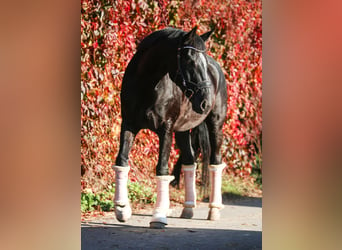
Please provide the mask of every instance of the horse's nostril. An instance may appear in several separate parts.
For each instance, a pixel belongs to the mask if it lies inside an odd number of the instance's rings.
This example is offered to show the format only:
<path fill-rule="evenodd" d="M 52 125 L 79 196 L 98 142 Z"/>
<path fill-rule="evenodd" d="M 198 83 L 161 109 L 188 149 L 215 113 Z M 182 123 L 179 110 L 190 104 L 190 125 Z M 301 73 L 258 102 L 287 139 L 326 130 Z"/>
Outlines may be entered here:
<path fill-rule="evenodd" d="M 202 111 L 206 111 L 205 110 L 207 106 L 207 102 L 208 101 L 204 100 L 202 101 L 200 106 Z"/>
<path fill-rule="evenodd" d="M 192 89 L 191 89 L 186 89 L 184 93 L 186 97 L 187 96 L 189 99 L 193 96 L 194 92 Z"/>

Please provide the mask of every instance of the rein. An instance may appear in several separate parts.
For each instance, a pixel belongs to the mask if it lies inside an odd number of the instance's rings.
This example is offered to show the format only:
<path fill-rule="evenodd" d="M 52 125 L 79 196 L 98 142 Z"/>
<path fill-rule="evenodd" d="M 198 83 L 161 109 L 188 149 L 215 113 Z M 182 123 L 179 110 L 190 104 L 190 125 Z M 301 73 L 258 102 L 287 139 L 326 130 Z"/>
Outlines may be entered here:
<path fill-rule="evenodd" d="M 205 50 L 197 49 L 197 48 L 190 46 L 186 46 L 182 47 L 179 47 L 177 50 L 177 60 L 178 66 L 177 74 L 180 74 L 183 86 L 185 88 L 184 93 L 189 99 L 193 96 L 193 94 L 197 92 L 201 89 L 210 87 L 210 82 L 209 80 L 205 80 L 197 83 L 193 83 L 195 82 L 185 80 L 185 78 L 181 69 L 181 64 L 180 62 L 181 58 L 180 54 L 181 50 L 186 49 L 190 49 L 195 51 L 199 53 L 204 53 L 207 51 Z"/>

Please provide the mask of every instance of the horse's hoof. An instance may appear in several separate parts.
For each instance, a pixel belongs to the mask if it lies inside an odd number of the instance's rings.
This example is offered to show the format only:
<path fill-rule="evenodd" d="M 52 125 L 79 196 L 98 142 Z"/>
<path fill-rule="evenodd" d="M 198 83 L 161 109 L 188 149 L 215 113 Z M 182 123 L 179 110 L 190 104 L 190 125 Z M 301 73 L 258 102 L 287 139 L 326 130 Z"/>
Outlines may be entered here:
<path fill-rule="evenodd" d="M 150 228 L 153 229 L 165 229 L 166 224 L 161 222 L 150 222 Z"/>
<path fill-rule="evenodd" d="M 215 221 L 220 219 L 220 213 L 219 208 L 210 208 L 207 220 Z"/>
<path fill-rule="evenodd" d="M 132 213 L 131 209 L 129 205 L 125 205 L 127 206 L 116 206 L 115 209 L 115 214 L 118 221 L 122 222 L 126 222 L 131 217 Z"/>
<path fill-rule="evenodd" d="M 191 219 L 193 216 L 193 210 L 194 209 L 190 208 L 185 207 L 185 209 L 184 207 L 181 215 L 180 218 Z"/>

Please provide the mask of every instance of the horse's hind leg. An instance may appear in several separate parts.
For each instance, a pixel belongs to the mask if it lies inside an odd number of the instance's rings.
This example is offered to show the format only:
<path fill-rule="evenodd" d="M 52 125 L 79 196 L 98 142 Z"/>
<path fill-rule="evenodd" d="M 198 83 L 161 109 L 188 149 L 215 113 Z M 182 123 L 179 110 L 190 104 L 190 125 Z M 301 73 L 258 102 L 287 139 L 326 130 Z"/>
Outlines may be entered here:
<path fill-rule="evenodd" d="M 115 190 L 115 195 L 114 199 L 115 211 L 116 218 L 121 222 L 125 222 L 130 218 L 132 213 L 128 198 L 127 182 L 128 180 L 128 173 L 130 169 L 129 167 L 125 167 L 113 166 L 113 168 L 115 171 L 115 185 L 116 183 Z"/>
<path fill-rule="evenodd" d="M 116 218 L 121 222 L 125 222 L 130 218 L 132 213 L 131 208 L 129 203 L 127 185 L 128 177 L 128 173 L 130 169 L 128 162 L 128 155 L 133 143 L 136 134 L 126 128 L 123 124 L 121 128 L 120 143 L 120 148 L 119 153 L 116 160 L 116 164 L 112 167 L 115 172 L 115 184 L 116 182 L 115 191 L 115 195 L 114 199 L 115 211 Z"/>
<path fill-rule="evenodd" d="M 220 211 L 223 207 L 222 200 L 221 188 L 222 176 L 222 171 L 226 166 L 225 162 L 220 164 L 214 165 L 213 164 L 209 166 L 210 183 L 211 189 L 210 199 L 209 204 L 209 208 L 210 208 L 207 220 L 218 220 L 220 217 Z"/>
<path fill-rule="evenodd" d="M 194 153 L 191 146 L 190 131 L 180 132 L 176 133 L 176 140 L 177 144 L 181 151 L 182 163 L 182 169 L 184 173 L 185 193 L 185 201 L 183 205 L 184 207 L 182 213 L 180 217 L 182 218 L 191 219 L 193 216 L 193 208 L 196 207 L 196 188 L 195 184 L 196 178 L 196 165 L 194 162 Z"/>

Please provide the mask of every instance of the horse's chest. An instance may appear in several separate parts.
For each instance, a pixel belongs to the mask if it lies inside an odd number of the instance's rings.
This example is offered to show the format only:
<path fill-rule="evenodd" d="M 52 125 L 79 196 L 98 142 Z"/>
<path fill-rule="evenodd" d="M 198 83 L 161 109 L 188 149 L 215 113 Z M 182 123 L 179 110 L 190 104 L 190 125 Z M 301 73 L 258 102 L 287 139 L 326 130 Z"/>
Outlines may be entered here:
<path fill-rule="evenodd" d="M 199 114 L 193 111 L 191 102 L 180 92 L 174 92 L 172 96 L 160 95 L 155 101 L 154 105 L 146 110 L 146 116 L 151 129 L 155 130 L 159 128 L 162 124 L 168 121 L 172 121 L 172 126 L 174 131 L 184 131 L 189 130 L 197 126 L 206 118 L 207 114 Z"/>
<path fill-rule="evenodd" d="M 146 116 L 151 129 L 158 129 L 162 124 L 166 123 L 170 124 L 170 120 L 174 131 L 185 131 L 193 128 L 199 125 L 206 117 L 208 113 L 204 114 L 200 114 L 195 112 L 192 107 L 192 103 L 185 97 L 180 88 L 172 83 L 170 79 L 168 74 L 160 80 L 154 90 L 154 97 L 152 103 L 146 111 Z"/>
<path fill-rule="evenodd" d="M 183 98 L 181 105 L 180 104 L 179 114 L 175 122 L 173 127 L 175 131 L 185 131 L 193 128 L 197 126 L 206 118 L 207 114 L 199 114 L 194 111 L 193 111 L 191 102 L 187 99 Z"/>

